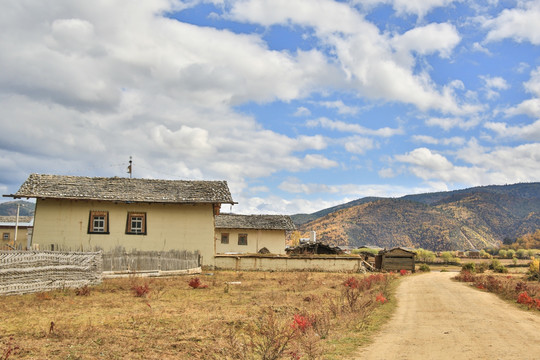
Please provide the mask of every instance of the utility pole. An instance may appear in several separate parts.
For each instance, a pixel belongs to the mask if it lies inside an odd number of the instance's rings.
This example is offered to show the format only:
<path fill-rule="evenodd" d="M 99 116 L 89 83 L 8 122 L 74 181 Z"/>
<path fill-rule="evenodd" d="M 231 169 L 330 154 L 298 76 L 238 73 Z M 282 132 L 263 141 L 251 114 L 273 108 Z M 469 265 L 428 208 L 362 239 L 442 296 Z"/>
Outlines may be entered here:
<path fill-rule="evenodd" d="M 16 245 L 18 234 L 18 229 L 19 217 L 20 209 L 20 205 L 18 202 L 17 207 L 16 221 L 15 228 L 14 240 L 13 245 L 14 249 L 16 249 Z"/>
<path fill-rule="evenodd" d="M 128 171 L 127 171 L 129 174 L 130 180 L 132 177 L 132 156 L 130 156 L 129 160 Z"/>

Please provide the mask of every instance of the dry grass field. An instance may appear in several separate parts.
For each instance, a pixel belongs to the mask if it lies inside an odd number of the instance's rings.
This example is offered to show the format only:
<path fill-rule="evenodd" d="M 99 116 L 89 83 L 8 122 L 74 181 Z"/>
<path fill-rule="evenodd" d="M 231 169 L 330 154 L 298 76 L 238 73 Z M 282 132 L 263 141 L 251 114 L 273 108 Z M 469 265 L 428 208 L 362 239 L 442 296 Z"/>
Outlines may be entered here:
<path fill-rule="evenodd" d="M 271 272 L 218 272 L 198 276 L 201 286 L 195 289 L 187 283 L 195 277 L 150 278 L 130 278 L 106 280 L 97 287 L 4 297 L 0 297 L 0 359 L 243 359 L 342 359 L 352 355 L 358 346 L 367 343 L 370 334 L 388 318 L 395 306 L 394 292 L 397 276 L 301 272 L 291 273 Z"/>

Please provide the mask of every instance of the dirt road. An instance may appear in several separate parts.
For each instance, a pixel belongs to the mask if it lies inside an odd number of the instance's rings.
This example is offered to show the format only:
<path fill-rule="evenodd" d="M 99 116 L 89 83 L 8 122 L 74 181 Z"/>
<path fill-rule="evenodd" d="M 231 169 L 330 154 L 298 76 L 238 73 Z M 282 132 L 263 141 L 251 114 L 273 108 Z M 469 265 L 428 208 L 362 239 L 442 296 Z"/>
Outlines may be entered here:
<path fill-rule="evenodd" d="M 409 277 L 403 280 L 397 291 L 398 307 L 390 322 L 384 326 L 371 345 L 358 352 L 358 359 L 386 360 L 395 359 L 513 359 L 540 359 L 540 312 L 523 311 L 489 293 L 476 290 L 462 283 L 455 282 L 450 279 L 457 274 L 433 272 Z"/>

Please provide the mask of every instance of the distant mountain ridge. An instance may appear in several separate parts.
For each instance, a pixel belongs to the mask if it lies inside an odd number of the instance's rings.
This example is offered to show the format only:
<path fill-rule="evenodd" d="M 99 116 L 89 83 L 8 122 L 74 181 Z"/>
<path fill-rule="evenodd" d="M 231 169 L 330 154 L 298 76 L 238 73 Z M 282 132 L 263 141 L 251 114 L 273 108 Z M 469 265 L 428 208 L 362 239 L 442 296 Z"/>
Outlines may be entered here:
<path fill-rule="evenodd" d="M 360 246 L 366 244 L 390 248 L 397 246 L 420 247 L 436 251 L 479 248 L 498 245 L 506 238 L 514 239 L 540 228 L 540 183 L 522 183 L 520 184 L 483 186 L 453 191 L 408 195 L 398 198 L 364 198 L 309 214 L 300 214 L 290 216 L 300 231 L 316 230 L 318 240 L 332 245 Z"/>
<path fill-rule="evenodd" d="M 17 216 L 17 205 L 19 205 L 19 216 L 34 216 L 35 207 L 35 203 L 27 201 L 21 200 L 17 200 L 15 201 L 11 201 L 0 203 L 0 216 Z"/>

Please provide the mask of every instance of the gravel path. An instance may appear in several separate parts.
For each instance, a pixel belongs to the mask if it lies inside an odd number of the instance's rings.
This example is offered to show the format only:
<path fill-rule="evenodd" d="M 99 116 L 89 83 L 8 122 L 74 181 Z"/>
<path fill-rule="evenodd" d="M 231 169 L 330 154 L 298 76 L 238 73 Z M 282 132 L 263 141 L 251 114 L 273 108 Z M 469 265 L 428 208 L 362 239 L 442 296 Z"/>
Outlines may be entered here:
<path fill-rule="evenodd" d="M 465 284 L 450 280 L 456 273 L 433 272 L 404 278 L 397 291 L 398 307 L 390 322 L 383 327 L 373 343 L 359 352 L 357 359 L 387 360 L 394 359 L 502 359 L 540 359 L 540 312 L 525 311 L 503 301 L 493 294 L 476 290 Z"/>

